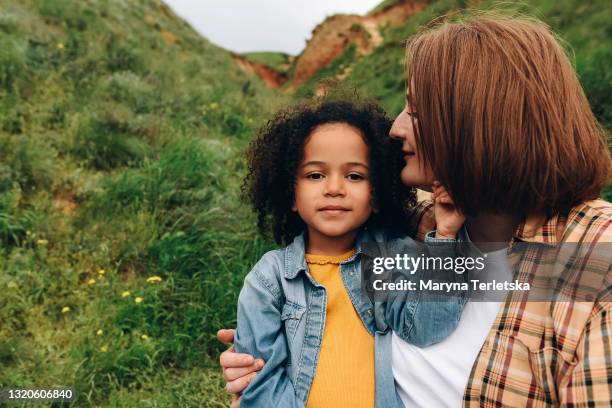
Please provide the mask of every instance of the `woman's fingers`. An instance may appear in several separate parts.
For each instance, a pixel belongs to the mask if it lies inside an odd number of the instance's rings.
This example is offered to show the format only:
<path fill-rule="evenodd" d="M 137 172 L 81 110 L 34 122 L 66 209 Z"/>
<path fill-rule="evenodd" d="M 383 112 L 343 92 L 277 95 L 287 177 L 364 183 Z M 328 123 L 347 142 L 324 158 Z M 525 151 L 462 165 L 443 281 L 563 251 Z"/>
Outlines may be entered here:
<path fill-rule="evenodd" d="M 236 397 L 236 396 L 234 393 L 232 400 L 231 405 L 230 403 L 230 408 L 239 408 L 240 406 L 240 397 Z"/>
<path fill-rule="evenodd" d="M 234 381 L 239 378 L 258 371 L 263 367 L 264 363 L 262 359 L 257 359 L 254 363 L 250 365 L 245 367 L 233 368 L 227 368 L 223 370 L 223 376 L 226 382 Z"/>
<path fill-rule="evenodd" d="M 435 199 L 440 195 L 440 193 L 444 191 L 439 182 L 435 181 L 434 181 L 432 185 L 432 199 L 436 200 Z"/>
<path fill-rule="evenodd" d="M 233 342 L 235 333 L 235 330 L 231 329 L 221 329 L 217 331 L 217 339 L 223 343 L 228 344 Z"/>
<path fill-rule="evenodd" d="M 233 381 L 226 382 L 226 391 L 229 393 L 236 394 L 242 392 L 248 385 L 256 375 L 256 373 L 252 373 L 248 375 L 241 377 Z"/>
<path fill-rule="evenodd" d="M 229 349 L 221 353 L 219 361 L 224 371 L 229 368 L 241 368 L 248 367 L 254 364 L 255 360 L 250 354 L 236 353 L 232 344 Z M 217 338 L 222 342 L 228 344 L 234 340 L 235 330 L 231 329 L 222 329 L 217 332 Z"/>
<path fill-rule="evenodd" d="M 238 368 L 250 366 L 254 363 L 254 357 L 248 354 L 238 353 L 234 352 L 234 347 L 232 346 L 227 350 L 220 354 L 220 364 L 224 370 L 228 368 Z"/>
<path fill-rule="evenodd" d="M 434 202 L 441 204 L 449 204 L 453 205 L 454 203 L 451 196 L 447 191 L 438 181 L 434 181 L 432 187 L 432 195 Z"/>
<path fill-rule="evenodd" d="M 264 365 L 264 361 L 260 359 L 254 359 L 252 355 L 241 353 L 236 353 L 233 345 L 221 354 L 219 359 L 223 372 L 223 377 L 226 382 L 226 391 L 233 394 L 237 394 L 245 389 L 256 374 Z M 217 331 L 217 336 L 220 341 L 224 343 L 231 343 L 234 339 L 235 330 L 224 330 Z M 235 397 L 232 402 L 231 407 L 240 407 L 239 397 Z"/>
<path fill-rule="evenodd" d="M 444 204 L 454 204 L 453 200 L 452 199 L 448 193 L 444 193 L 436 197 L 436 199 L 439 203 Z"/>

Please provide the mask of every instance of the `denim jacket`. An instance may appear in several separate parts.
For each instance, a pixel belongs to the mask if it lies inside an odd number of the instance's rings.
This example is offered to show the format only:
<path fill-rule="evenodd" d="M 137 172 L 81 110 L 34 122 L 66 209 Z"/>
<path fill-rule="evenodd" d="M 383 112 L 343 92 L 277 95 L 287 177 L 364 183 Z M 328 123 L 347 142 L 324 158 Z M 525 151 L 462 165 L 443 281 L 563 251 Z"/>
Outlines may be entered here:
<path fill-rule="evenodd" d="M 305 239 L 303 234 L 296 237 L 288 247 L 267 252 L 247 276 L 239 296 L 237 329 L 235 339 L 235 351 L 250 354 L 265 361 L 265 365 L 242 393 L 241 407 L 305 407 L 314 377 L 325 324 L 327 299 L 325 288 L 314 280 L 310 274 L 305 259 Z M 383 232 L 364 229 L 358 235 L 354 254 L 340 265 L 341 276 L 353 305 L 368 332 L 375 337 L 376 407 L 404 407 L 395 389 L 391 364 L 391 329 L 406 341 L 423 347 L 442 340 L 456 328 L 465 302 L 463 297 L 454 302 L 427 302 L 419 305 L 417 293 L 374 304 L 362 294 L 361 279 L 361 266 L 362 246 L 366 243 L 380 244 L 384 252 L 387 248 L 392 252 L 416 255 L 423 250 L 411 238 L 389 239 Z M 435 253 L 436 240 L 428 239 L 428 248 Z M 458 275 L 457 279 L 466 279 Z"/>

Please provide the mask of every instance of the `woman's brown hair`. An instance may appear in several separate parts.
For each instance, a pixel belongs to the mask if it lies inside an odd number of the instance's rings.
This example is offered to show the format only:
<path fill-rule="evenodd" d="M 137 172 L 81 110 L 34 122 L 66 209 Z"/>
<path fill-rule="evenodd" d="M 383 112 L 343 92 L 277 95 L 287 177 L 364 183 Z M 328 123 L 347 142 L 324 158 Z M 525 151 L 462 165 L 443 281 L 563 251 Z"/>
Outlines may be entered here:
<path fill-rule="evenodd" d="M 408 101 L 418 120 L 414 119 L 418 147 L 426 163 L 430 164 L 437 179 L 449 190 L 459 208 L 471 215 L 486 211 L 501 213 L 525 214 L 534 210 L 562 211 L 584 201 L 598 197 L 610 174 L 610 154 L 573 68 L 563 50 L 551 32 L 543 23 L 527 19 L 478 16 L 461 22 L 443 23 L 418 35 L 407 44 Z"/>

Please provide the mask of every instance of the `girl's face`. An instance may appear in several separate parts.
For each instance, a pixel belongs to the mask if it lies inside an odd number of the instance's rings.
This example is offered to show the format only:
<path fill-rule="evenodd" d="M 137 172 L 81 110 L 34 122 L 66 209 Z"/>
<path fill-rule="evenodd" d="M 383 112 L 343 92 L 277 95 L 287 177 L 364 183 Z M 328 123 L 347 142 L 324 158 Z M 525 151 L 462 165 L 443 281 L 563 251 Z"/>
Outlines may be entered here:
<path fill-rule="evenodd" d="M 398 115 L 393 124 L 389 134 L 393 138 L 403 142 L 402 149 L 404 155 L 405 165 L 401 173 L 401 177 L 402 181 L 406 186 L 419 188 L 430 192 L 434 178 L 433 173 L 429 164 L 424 162 L 423 159 L 418 151 L 415 136 L 415 131 L 412 121 L 413 117 L 416 125 L 417 121 L 417 113 L 407 104 L 403 111 Z"/>
<path fill-rule="evenodd" d="M 345 123 L 333 123 L 319 126 L 311 133 L 305 146 L 303 159 L 298 168 L 295 189 L 295 201 L 292 209 L 297 212 L 308 227 L 309 242 L 341 238 L 353 239 L 362 225 L 368 220 L 372 211 L 372 199 L 369 162 L 369 150 L 363 139 L 359 130 Z"/>

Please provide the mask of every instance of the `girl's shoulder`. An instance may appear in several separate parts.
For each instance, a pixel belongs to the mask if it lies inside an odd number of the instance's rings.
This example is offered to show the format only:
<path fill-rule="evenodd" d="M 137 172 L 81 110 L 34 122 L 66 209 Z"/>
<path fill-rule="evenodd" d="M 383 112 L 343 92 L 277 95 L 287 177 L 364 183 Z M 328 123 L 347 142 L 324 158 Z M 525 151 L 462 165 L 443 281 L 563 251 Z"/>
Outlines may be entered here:
<path fill-rule="evenodd" d="M 366 228 L 360 235 L 358 244 L 364 253 L 407 253 L 417 251 L 421 248 L 422 244 L 417 241 L 411 236 L 404 234 L 397 234 L 383 228 Z"/>
<path fill-rule="evenodd" d="M 250 273 L 256 273 L 269 278 L 275 277 L 282 274 L 283 269 L 285 261 L 285 256 L 286 248 L 281 248 L 267 251 L 257 262 L 253 267 Z"/>
<path fill-rule="evenodd" d="M 299 235 L 292 243 L 285 247 L 269 251 L 263 255 L 247 275 L 246 279 L 256 279 L 260 285 L 264 286 L 272 293 L 276 296 L 283 296 L 288 289 L 291 290 L 293 286 L 300 284 L 300 280 L 294 279 L 300 271 L 306 268 L 305 258 L 304 241 L 303 235 Z"/>

